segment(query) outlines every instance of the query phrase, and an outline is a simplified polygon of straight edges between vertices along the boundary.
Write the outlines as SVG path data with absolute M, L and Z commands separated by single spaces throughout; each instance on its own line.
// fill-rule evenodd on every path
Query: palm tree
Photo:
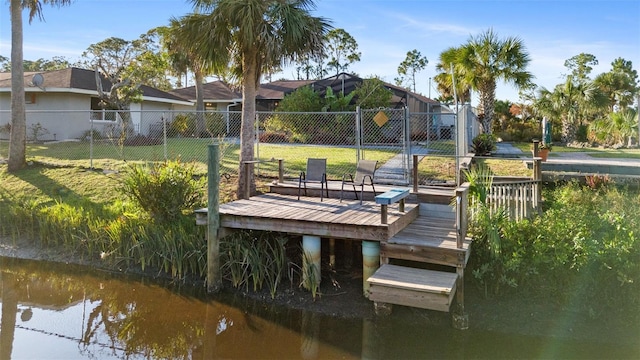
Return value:
M 316 7 L 313 0 L 190 0 L 200 12 L 188 15 L 183 18 L 184 30 L 191 35 L 190 47 L 204 59 L 223 66 L 233 63 L 242 69 L 242 89 L 243 101 L 240 144 L 241 142 L 238 190 L 238 197 L 244 197 L 243 191 L 248 181 L 254 190 L 253 171 L 246 175 L 242 169 L 244 163 L 254 159 L 255 116 L 256 108 L 255 99 L 260 79 L 264 69 L 288 63 L 307 53 L 318 54 L 323 50 L 323 39 L 330 26 L 325 18 L 311 16 L 309 11 Z
M 176 72 L 181 72 L 185 73 L 189 68 L 193 71 L 195 79 L 196 101 L 196 136 L 200 137 L 206 132 L 206 126 L 204 118 L 204 114 L 205 108 L 203 98 L 203 91 L 204 77 L 217 71 L 216 64 L 201 58 L 197 52 L 185 45 L 191 41 L 190 34 L 184 31 L 184 26 L 180 19 L 172 18 L 169 27 L 158 29 L 162 36 L 162 44 L 169 56 L 169 62 Z
M 599 90 L 595 83 L 591 81 L 576 82 L 572 75 L 568 75 L 564 84 L 558 84 L 552 92 L 544 88 L 540 88 L 538 97 L 535 102 L 535 106 L 542 115 L 548 116 L 552 119 L 560 119 L 561 123 L 561 141 L 564 143 L 569 143 L 575 140 L 578 126 L 590 120 L 590 117 L 606 99 Z
M 456 73 L 456 68 L 453 68 L 453 74 L 451 74 L 452 64 L 457 61 L 456 58 L 458 49 L 452 47 L 442 52 L 439 57 L 439 62 L 436 66 L 436 70 L 439 72 L 434 78 L 437 84 L 438 91 L 441 95 L 441 99 L 450 99 L 454 102 L 462 103 L 466 103 L 470 102 L 470 86 L 459 81 L 460 77 L 460 73 Z M 454 81 L 456 86 L 455 92 L 453 86 Z M 453 96 L 456 95 L 457 99 Z
M 8 171 L 16 171 L 24 166 L 26 158 L 26 124 L 25 101 L 25 91 L 23 61 L 23 33 L 22 10 L 29 9 L 29 24 L 37 15 L 42 21 L 42 5 L 47 4 L 58 6 L 69 4 L 72 0 L 11 0 L 10 4 L 12 40 L 11 51 L 11 127 L 9 150 Z
M 448 49 L 450 59 L 454 66 L 454 72 L 456 76 L 456 82 L 460 82 L 461 86 L 466 86 L 479 93 L 480 102 L 478 107 L 479 115 L 484 132 L 491 133 L 491 125 L 493 118 L 496 86 L 498 80 L 513 84 L 519 88 L 529 87 L 533 76 L 526 68 L 531 60 L 525 48 L 523 43 L 519 38 L 511 37 L 500 40 L 494 30 L 490 29 L 476 37 L 471 37 L 467 43 L 458 48 Z
M 633 138 L 638 136 L 638 117 L 637 112 L 633 109 L 628 108 L 618 112 L 611 112 L 607 118 L 602 118 L 597 120 L 591 124 L 590 128 L 593 132 L 598 140 L 608 144 L 623 144 L 626 142 L 626 147 L 632 147 L 633 143 Z

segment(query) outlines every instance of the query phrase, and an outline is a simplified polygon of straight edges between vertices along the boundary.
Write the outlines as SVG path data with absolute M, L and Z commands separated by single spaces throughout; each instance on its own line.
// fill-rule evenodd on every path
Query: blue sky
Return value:
M 562 75 L 567 72 L 563 61 L 583 52 L 595 55 L 599 62 L 591 76 L 610 70 L 610 64 L 617 56 L 632 61 L 634 68 L 640 72 L 640 0 L 513 0 L 507 1 L 455 0 L 443 1 L 421 0 L 316 0 L 317 9 L 312 14 L 330 19 L 334 28 L 343 28 L 355 38 L 362 54 L 360 62 L 351 66 L 350 70 L 362 76 L 378 75 L 390 83 L 397 75 L 397 68 L 409 50 L 418 49 L 430 62 L 417 78 L 417 91 L 427 96 L 438 97 L 434 83 L 429 89 L 429 79 L 436 75 L 435 67 L 440 53 L 447 48 L 464 44 L 471 36 L 475 36 L 492 27 L 500 38 L 517 37 L 523 41 L 531 58 L 529 69 L 534 75 L 536 85 L 551 88 L 562 81 Z M 171 16 L 179 17 L 192 11 L 191 5 L 185 0 L 77 0 L 69 6 L 61 8 L 44 7 L 45 22 L 35 19 L 30 25 L 25 19 L 24 40 L 24 59 L 31 60 L 63 56 L 74 62 L 88 46 L 110 37 L 132 40 L 153 27 L 166 25 Z M 10 57 L 10 18 L 7 0 L 0 9 L 0 54 Z M 510 85 L 498 84 L 497 99 L 518 101 L 517 91 Z M 295 73 L 291 68 L 274 78 L 295 78 Z

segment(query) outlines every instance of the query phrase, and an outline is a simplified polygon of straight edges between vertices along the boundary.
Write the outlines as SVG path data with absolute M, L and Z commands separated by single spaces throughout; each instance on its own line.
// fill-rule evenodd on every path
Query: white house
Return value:
M 27 120 L 27 127 L 39 122 L 48 132 L 42 140 L 76 139 L 82 137 L 90 128 L 98 129 L 115 124 L 115 117 L 103 111 L 100 105 L 94 71 L 74 67 L 61 70 L 33 73 L 24 73 Z M 142 86 L 142 103 L 131 103 L 131 122 L 137 133 L 148 134 L 152 124 L 161 121 L 162 111 L 170 111 L 178 108 L 185 109 L 195 109 L 193 103 L 177 95 L 146 86 Z M 11 122 L 11 73 L 0 73 L 0 128 Z M 112 86 L 109 81 L 103 78 L 102 83 L 106 91 Z M 0 137 L 8 137 L 8 134 L 0 134 Z

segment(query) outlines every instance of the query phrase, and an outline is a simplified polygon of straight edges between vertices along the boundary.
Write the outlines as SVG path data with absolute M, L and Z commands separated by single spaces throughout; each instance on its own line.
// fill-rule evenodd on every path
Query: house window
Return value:
M 91 120 L 95 120 L 114 121 L 115 119 L 115 114 L 113 110 L 105 109 L 105 105 L 103 101 L 95 97 L 91 97 Z
M 36 94 L 34 93 L 25 93 L 25 104 L 35 104 L 36 102 Z

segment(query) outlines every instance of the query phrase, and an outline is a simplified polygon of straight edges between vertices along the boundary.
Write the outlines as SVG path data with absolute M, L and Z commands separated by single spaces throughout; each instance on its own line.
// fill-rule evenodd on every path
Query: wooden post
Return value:
M 336 265 L 335 248 L 335 240 L 334 238 L 330 238 L 329 241 L 329 265 L 331 269 L 335 269 Z
M 418 193 L 418 155 L 414 154 L 412 157 L 412 161 L 413 161 L 412 165 L 413 183 L 413 191 L 414 193 Z
M 533 140 L 533 156 L 534 158 L 539 156 L 539 140 Z
M 464 265 L 458 265 L 456 271 L 458 276 L 456 286 L 456 308 L 452 316 L 453 328 L 460 330 L 467 330 L 469 326 L 469 318 L 465 311 L 464 302 Z
M 207 288 L 208 292 L 216 292 L 220 290 L 222 286 L 220 267 L 219 246 L 219 238 L 218 234 L 220 225 L 219 214 L 219 144 L 213 144 L 208 146 L 208 210 L 207 219 L 208 223 L 207 230 Z
M 534 158 L 533 163 L 533 174 L 535 182 L 534 186 L 535 192 L 535 205 L 539 214 L 541 211 L 541 207 L 540 205 L 542 201 L 541 191 L 542 189 L 542 162 L 540 158 Z
M 381 224 L 387 224 L 388 220 L 388 211 L 387 206 L 386 204 L 382 204 L 381 207 Z
M 405 199 L 403 198 L 404 199 L 400 199 L 399 204 L 399 212 L 405 212 Z
M 283 159 L 278 159 L 278 181 L 279 183 L 283 183 L 284 173 L 283 163 Z

